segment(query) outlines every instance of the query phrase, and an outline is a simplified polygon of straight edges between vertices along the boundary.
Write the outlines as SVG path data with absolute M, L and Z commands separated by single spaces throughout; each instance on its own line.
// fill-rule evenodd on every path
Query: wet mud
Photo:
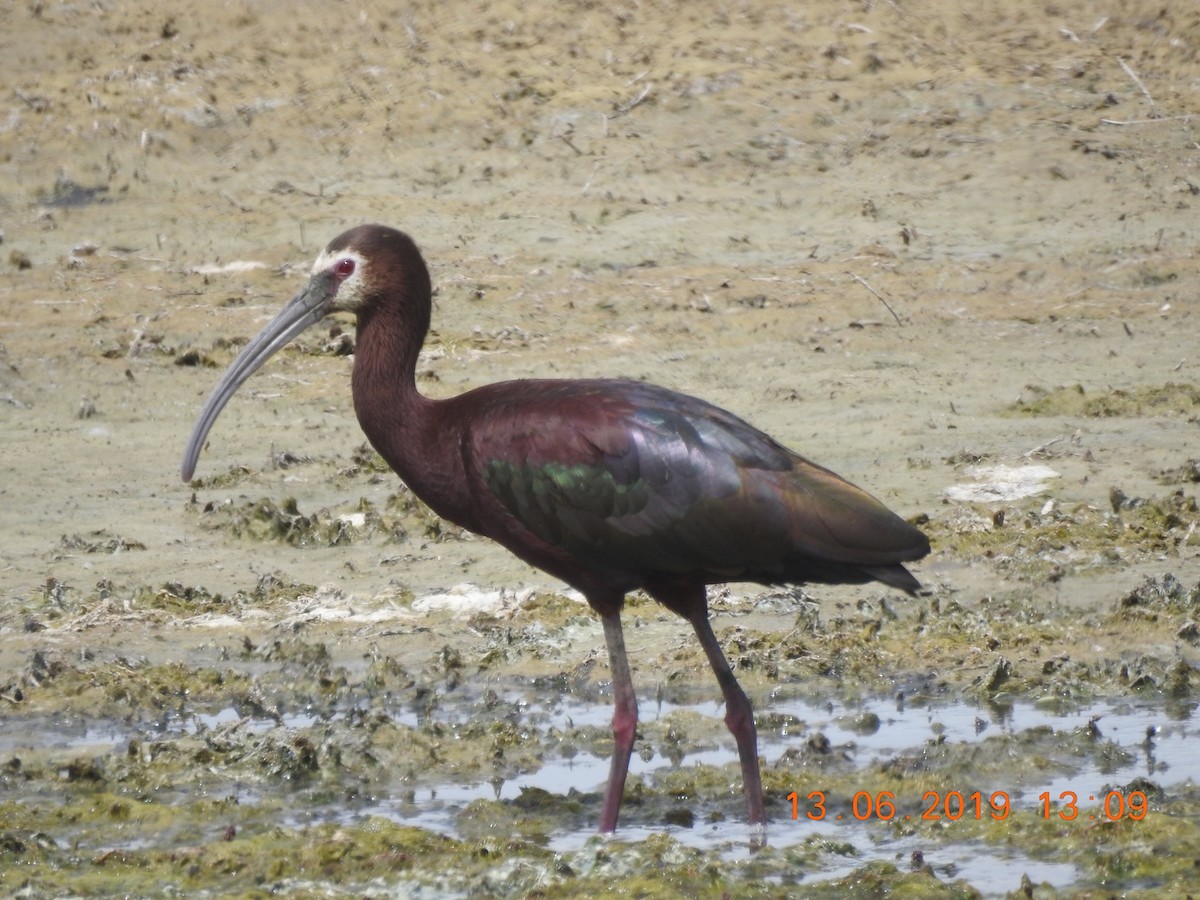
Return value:
M 1194 753 L 1200 606 L 1200 380 L 1194 341 L 1200 273 L 1200 14 L 1185 5 L 815 3 L 328 4 L 32 3 L 9 9 L 0 48 L 0 480 L 0 893 L 28 896 L 795 896 L 1158 896 L 1199 891 L 1200 823 Z M 685 624 L 643 596 L 631 596 L 624 620 L 643 715 L 620 830 L 613 840 L 594 837 L 611 738 L 607 664 L 598 620 L 560 584 L 431 514 L 364 443 L 349 401 L 354 328 L 334 320 L 302 337 L 243 388 L 213 430 L 192 484 L 178 481 L 179 458 L 194 417 L 224 366 L 295 289 L 328 238 L 365 220 L 407 229 L 424 249 L 436 283 L 434 323 L 418 376 L 434 397 L 509 377 L 618 375 L 655 381 L 719 403 L 869 490 L 929 533 L 935 552 L 914 569 L 929 591 L 915 600 L 875 587 L 769 590 L 740 584 L 712 591 L 713 625 L 756 709 L 770 828 L 767 846 L 754 850 L 717 686 Z

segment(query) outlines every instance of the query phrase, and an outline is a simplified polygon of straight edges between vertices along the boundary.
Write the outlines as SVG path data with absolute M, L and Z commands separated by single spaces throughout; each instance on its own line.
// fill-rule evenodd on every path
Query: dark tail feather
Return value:
M 887 585 L 904 591 L 911 595 L 915 595 L 921 590 L 922 586 L 918 580 L 902 565 L 898 564 L 890 565 L 868 566 L 858 566 L 861 570 L 872 578 Z
M 805 558 L 796 562 L 783 573 L 776 572 L 766 577 L 754 577 L 750 579 L 766 584 L 805 584 L 810 583 L 835 584 L 865 584 L 874 580 L 914 595 L 923 589 L 921 584 L 901 563 L 863 564 Z

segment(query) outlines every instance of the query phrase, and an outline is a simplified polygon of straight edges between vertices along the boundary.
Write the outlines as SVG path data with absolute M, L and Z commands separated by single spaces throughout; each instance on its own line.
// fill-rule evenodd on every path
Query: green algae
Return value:
M 2 804 L 6 827 L 0 837 L 0 853 L 10 865 L 0 867 L 0 889 L 83 895 L 197 893 L 255 896 L 283 893 L 298 896 L 426 890 L 510 896 L 677 896 L 793 896 L 800 882 L 807 897 L 971 897 L 978 893 L 964 882 L 941 878 L 926 866 L 905 871 L 887 862 L 866 862 L 841 879 L 814 882 L 803 880 L 828 857 L 854 859 L 853 846 L 816 837 L 781 851 L 767 847 L 751 858 L 729 862 L 658 833 L 639 843 L 593 841 L 580 851 L 556 854 L 479 820 L 480 838 L 453 839 L 379 818 L 301 828 L 266 826 L 245 808 L 226 800 L 160 809 L 99 795 L 90 804 L 74 803 L 54 810 L 48 805 Z M 1015 813 L 1005 822 L 967 820 L 925 828 L 927 854 L 948 840 L 974 840 L 1007 847 L 1020 846 L 1034 858 L 1073 858 L 1085 877 L 1076 888 L 1131 883 L 1150 889 L 1195 890 L 1196 877 L 1178 861 L 1196 842 L 1194 819 L 1187 808 L 1176 811 L 1156 810 L 1146 821 L 1071 825 L 1030 812 Z M 175 826 L 187 818 L 210 820 L 208 835 Z M 154 847 L 140 846 L 135 836 L 152 832 L 171 836 Z M 48 835 L 70 827 L 74 841 L 67 846 Z
M 158 588 L 141 587 L 134 591 L 130 605 L 137 609 L 160 610 L 182 616 L 189 616 L 207 613 L 225 612 L 236 608 L 236 600 L 228 600 L 203 588 L 185 585 L 177 582 L 169 582 Z
M 64 550 L 81 552 L 89 554 L 112 554 L 134 550 L 146 550 L 146 545 L 141 542 L 110 534 L 103 528 L 90 533 L 86 536 L 75 534 L 69 536 L 63 535 L 60 542 Z
M 239 816 L 229 817 L 226 809 L 218 835 L 199 842 L 181 842 L 176 846 L 141 847 L 116 841 L 85 849 L 78 841 L 74 847 L 48 847 L 22 835 L 45 833 L 18 828 L 8 829 L 10 866 L 0 866 L 0 888 L 13 895 L 20 889 L 49 895 L 67 891 L 76 896 L 113 896 L 212 895 L 254 897 L 284 894 L 296 897 L 328 896 L 331 889 L 339 894 L 373 893 L 385 882 L 398 887 L 410 882 L 457 892 L 472 884 L 485 885 L 517 848 L 531 870 L 502 895 L 518 896 L 533 886 L 534 864 L 540 871 L 550 854 L 533 847 L 467 843 L 374 817 L 355 824 L 319 825 L 307 828 L 238 827 Z M 183 810 L 191 816 L 212 811 L 204 806 Z M 112 828 L 111 817 L 102 812 L 96 819 Z
M 1200 855 L 1200 812 L 1194 787 L 1184 787 L 1167 799 L 1151 799 L 1145 817 L 1137 820 L 1127 815 L 1110 819 L 1110 814 L 1122 808 L 1115 800 L 1109 803 L 1109 813 L 1098 803 L 1081 804 L 1075 812 L 1068 809 L 1055 797 L 1047 816 L 1040 800 L 1030 809 L 1006 821 L 1003 828 L 993 828 L 989 823 L 965 823 L 987 844 L 1021 847 L 1033 859 L 1069 859 L 1080 869 L 1080 877 L 1073 887 L 1073 892 L 1093 891 L 1106 894 L 1119 884 L 1123 896 L 1183 896 L 1194 893 L 1200 885 L 1200 875 L 1190 863 Z M 1145 785 L 1116 786 L 1123 797 Z
M 124 658 L 93 664 L 74 665 L 56 652 L 34 650 L 16 688 L 8 687 L 9 695 L 19 695 L 15 708 L 24 713 L 54 710 L 120 718 L 134 712 L 151 712 L 165 709 L 183 702 L 203 702 L 225 696 L 232 692 L 248 689 L 250 682 L 247 676 L 228 670 L 191 666 L 181 663 L 153 664 L 138 660 Z
M 335 547 L 363 541 L 379 543 L 400 543 L 412 533 L 435 541 L 461 537 L 461 531 L 445 523 L 405 488 L 389 497 L 382 510 L 365 498 L 334 510 L 322 508 L 310 513 L 302 512 L 295 497 L 228 500 L 220 503 L 210 502 L 199 511 L 199 524 L 207 530 L 223 532 L 239 540 L 282 543 L 297 547 Z
M 9 603 L 0 615 L 0 623 L 21 621 L 23 630 L 30 633 L 40 632 L 50 626 L 70 624 L 80 628 L 104 621 L 107 616 L 121 614 L 131 619 L 168 621 L 177 617 L 187 618 L 209 614 L 242 614 L 249 608 L 278 611 L 299 597 L 313 594 L 316 589 L 313 585 L 291 582 L 271 573 L 262 575 L 255 587 L 225 596 L 202 587 L 171 581 L 158 585 L 120 586 L 105 578 L 98 580 L 91 589 L 81 588 L 51 575 L 39 589 Z
M 249 481 L 257 483 L 263 471 L 318 463 L 326 481 L 342 494 L 364 485 L 395 484 L 395 489 L 380 505 L 365 497 L 310 512 L 302 511 L 295 497 L 262 496 L 255 500 L 245 495 L 200 503 L 194 493 L 186 507 L 206 530 L 222 532 L 240 540 L 283 543 L 298 547 L 332 547 L 367 541 L 379 544 L 401 543 L 413 536 L 428 540 L 460 539 L 463 531 L 441 520 L 429 507 L 400 482 L 382 458 L 366 442 L 353 451 L 348 463 L 334 459 L 315 459 L 285 452 L 274 453 L 261 472 L 239 465 L 226 472 L 190 482 L 195 489 L 228 490 Z
M 205 509 L 200 521 L 206 529 L 223 531 L 238 539 L 286 543 L 298 547 L 327 547 L 350 543 L 357 529 L 350 519 L 335 515 L 325 508 L 310 515 L 302 513 L 295 498 L 289 497 L 278 502 L 265 497 L 254 501 L 246 500 L 236 503 L 211 504 Z
M 1129 498 L 1114 489 L 1110 511 L 1082 503 L 1069 506 L 1029 500 L 999 512 L 992 508 L 980 513 L 972 507 L 955 507 L 947 514 L 933 518 L 923 527 L 937 548 L 962 559 L 988 562 L 1010 578 L 1036 582 L 1058 581 L 1069 575 L 1122 567 L 1133 561 L 1177 554 L 1186 547 L 1200 546 L 1200 509 L 1194 496 L 1179 490 L 1162 498 Z
M 1167 484 L 1193 484 L 1200 483 L 1200 459 L 1190 458 L 1179 466 L 1164 470 L 1159 473 L 1159 480 Z
M 1200 415 L 1200 388 L 1190 384 L 1169 382 L 1161 386 L 1149 386 L 1130 389 L 1111 389 L 1097 393 L 1090 393 L 1081 385 L 1070 386 L 1048 389 L 1032 385 L 1025 387 L 1030 399 L 1021 399 L 1006 410 L 1009 415 L 1028 416 L 1071 416 L 1097 418 L 1112 417 L 1126 417 L 1185 416 L 1190 420 Z
M 254 477 L 254 471 L 247 466 L 239 464 L 232 466 L 223 472 L 209 476 L 195 477 L 188 483 L 194 490 L 210 490 L 231 488 Z
M 793 896 L 805 862 L 843 851 L 823 838 L 785 853 L 768 850 L 745 862 L 729 864 L 659 833 L 638 844 L 594 840 L 578 852 L 557 854 L 512 836 L 459 840 L 372 816 L 357 822 L 295 828 L 267 827 L 227 801 L 146 812 L 106 797 L 90 808 L 72 804 L 55 813 L 43 807 L 2 804 L 8 824 L 0 836 L 0 888 L 11 894 L 110 896 L 120 894 L 140 896 L 189 895 L 260 897 L 374 896 L 424 892 L 437 896 L 456 895 L 558 898 L 582 895 L 605 897 L 745 896 L 780 898 Z M 926 872 L 903 872 L 888 864 L 868 863 L 841 880 L 804 885 L 807 896 L 900 896 L 968 897 L 976 894 L 963 883 L 943 882 Z M 206 817 L 215 820 L 208 835 L 174 830 L 175 819 Z M 155 846 L 142 846 L 130 836 L 152 830 L 171 837 Z M 74 829 L 74 841 L 68 846 L 48 836 L 68 821 Z
M 396 477 L 391 468 L 382 457 L 369 443 L 363 442 L 353 452 L 351 456 L 352 469 L 348 470 L 343 474 L 350 475 L 365 474 L 372 477 L 379 476 L 391 479 Z
M 1014 697 L 1030 697 L 1048 708 L 1065 707 L 1115 693 L 1166 691 L 1177 698 L 1194 696 L 1190 667 L 1179 660 L 1174 648 L 1179 637 L 1200 637 L 1195 621 L 1199 614 L 1189 599 L 1192 591 L 1167 574 L 1164 578 L 1175 601 L 1151 598 L 1141 605 L 1125 597 L 1114 599 L 1107 610 L 1083 613 L 1029 588 L 997 592 L 969 606 L 943 595 L 898 602 L 895 608 L 886 596 L 845 613 L 823 617 L 802 606 L 792 628 L 759 629 L 744 624 L 717 630 L 724 649 L 745 687 L 802 683 L 815 698 L 829 691 L 845 699 L 897 692 L 921 701 L 959 695 L 1011 703 Z M 711 676 L 702 650 L 686 641 L 646 662 L 658 670 L 664 686 L 705 684 Z M 1082 640 L 1122 648 L 1119 654 L 1102 658 L 1071 652 Z M 914 648 L 927 663 L 924 671 L 914 671 Z
M 1149 618 L 1155 621 L 1160 614 L 1178 614 L 1195 615 L 1200 614 L 1200 582 L 1190 588 L 1171 573 L 1167 573 L 1161 577 L 1148 576 L 1139 584 L 1116 600 L 1115 612 L 1124 619 Z
M 503 615 L 478 614 L 471 619 L 472 640 L 451 641 L 449 624 L 434 619 L 390 642 L 346 643 L 333 632 L 286 629 L 233 641 L 213 660 L 161 662 L 109 655 L 67 657 L 49 646 L 26 655 L 20 697 L 0 692 L 16 729 L 50 716 L 121 721 L 123 736 L 107 745 L 23 748 L 0 761 L 0 854 L 3 892 L 105 894 L 309 895 L 426 892 L 528 896 L 612 895 L 787 896 L 801 885 L 806 896 L 972 896 L 968 872 L 856 859 L 876 840 L 918 840 L 927 854 L 973 842 L 1032 859 L 1079 858 L 1080 887 L 1196 886 L 1194 873 L 1156 858 L 1163 846 L 1200 847 L 1194 816 L 1178 791 L 1140 785 L 1155 798 L 1146 821 L 1120 823 L 1120 841 L 1096 837 L 1097 823 L 1041 821 L 1034 786 L 1085 768 L 1124 772 L 1129 752 L 1091 724 L 989 735 L 968 745 L 938 739 L 936 726 L 924 746 L 863 765 L 800 719 L 762 703 L 765 694 L 847 698 L 903 693 L 908 706 L 970 696 L 997 710 L 1021 698 L 1064 710 L 1100 696 L 1149 696 L 1187 709 L 1195 696 L 1193 671 L 1172 636 L 1197 614 L 1200 587 L 1165 574 L 1143 580 L 1085 615 L 1029 589 L 998 592 L 971 605 L 943 592 L 910 601 L 879 593 L 852 604 L 816 607 L 799 591 L 764 594 L 754 614 L 717 601 L 714 625 L 745 687 L 756 699 L 760 735 L 786 735 L 790 746 L 765 761 L 763 778 L 773 835 L 806 826 L 792 817 L 788 793 L 822 790 L 830 813 L 843 815 L 850 830 L 752 854 L 704 852 L 658 832 L 725 828 L 739 841 L 744 807 L 739 766 L 695 763 L 688 757 L 728 743 L 707 661 L 679 619 L 638 594 L 631 597 L 626 619 L 642 685 L 673 704 L 712 699 L 712 714 L 645 704 L 634 754 L 671 765 L 629 776 L 621 822 L 653 833 L 645 841 L 592 843 L 570 854 L 545 849 L 558 834 L 592 829 L 601 803 L 596 787 L 540 787 L 536 773 L 549 762 L 611 753 L 612 735 L 603 712 L 596 724 L 553 719 L 523 706 L 529 695 L 606 706 L 606 667 L 583 649 L 599 640 L 599 626 L 578 601 L 556 592 L 533 592 Z M 257 603 L 279 612 L 312 590 L 276 573 L 224 598 L 178 583 L 118 591 L 132 611 L 164 619 L 238 613 Z M 421 813 L 414 791 L 449 783 L 502 785 L 516 779 L 523 787 L 513 799 L 474 800 L 451 814 L 457 839 L 367 816 L 389 797 L 399 817 Z M 1014 812 L 1008 819 L 921 821 L 925 792 L 1009 792 Z M 853 821 L 856 794 L 890 792 L 909 821 Z M 879 727 L 878 716 L 848 713 L 838 726 L 863 737 Z M 1082 635 L 1122 651 L 1095 658 L 1071 652 Z M 505 661 L 545 675 L 497 682 Z M 69 608 L 82 593 L 59 587 L 45 591 Z M 855 865 L 839 879 L 812 882 L 809 875 Z M 591 635 L 562 657 L 570 635 Z M 233 710 L 237 718 L 213 721 L 213 712 Z M 656 628 L 677 639 L 647 641 Z M 335 825 L 304 825 L 334 814 Z M 403 660 L 387 650 L 409 646 Z

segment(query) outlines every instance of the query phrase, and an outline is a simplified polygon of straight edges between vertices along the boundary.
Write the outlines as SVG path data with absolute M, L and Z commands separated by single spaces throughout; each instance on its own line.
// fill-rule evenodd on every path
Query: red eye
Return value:
M 335 263 L 334 270 L 335 274 L 342 278 L 348 277 L 354 273 L 356 265 L 354 260 L 350 258 L 342 258 Z

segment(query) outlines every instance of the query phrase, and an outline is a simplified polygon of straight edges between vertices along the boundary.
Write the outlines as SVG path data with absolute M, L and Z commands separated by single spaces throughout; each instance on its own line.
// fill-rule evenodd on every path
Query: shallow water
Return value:
M 1049 766 L 1022 769 L 1020 783 L 979 785 L 979 791 L 1006 791 L 1012 810 L 1037 808 L 1045 791 L 1055 800 L 1065 791 L 1077 793 L 1080 821 L 1102 821 L 1104 792 L 1145 776 L 1163 789 L 1200 781 L 1200 758 L 1187 747 L 1199 730 L 1189 707 L 1169 708 L 1157 702 L 1107 701 L 1061 713 L 1026 702 L 1003 707 L 957 703 L 924 707 L 880 698 L 857 703 L 819 703 L 792 698 L 771 704 L 758 738 L 765 771 L 782 764 L 785 752 L 820 734 L 856 771 L 869 772 L 872 764 L 921 755 L 934 746 L 979 744 L 996 735 L 1017 736 L 1043 728 L 1065 736 L 1084 730 L 1124 751 L 1082 758 L 1066 749 Z M 1023 878 L 1064 888 L 1076 882 L 1081 873 L 1073 862 L 1032 858 L 1018 849 L 971 840 L 937 842 L 877 820 L 830 814 L 821 821 L 808 821 L 801 798 L 798 820 L 773 812 L 768 841 L 776 851 L 798 846 L 818 835 L 853 848 L 849 854 L 823 856 L 821 867 L 803 873 L 802 883 L 842 877 L 871 860 L 888 861 L 907 869 L 915 860 L 947 878 L 964 878 L 988 897 L 1019 889 Z M 448 781 L 346 803 L 305 803 L 286 824 L 352 823 L 376 815 L 441 833 L 459 836 L 462 810 L 475 801 L 514 801 L 529 787 L 559 795 L 602 792 L 609 760 L 582 750 L 567 759 L 548 752 L 538 770 L 506 780 Z M 0 753 L 9 754 L 33 747 L 70 749 L 90 753 L 119 752 L 132 738 L 192 736 L 235 724 L 249 733 L 263 733 L 279 726 L 302 731 L 321 721 L 309 711 L 272 718 L 243 718 L 231 707 L 200 714 L 167 717 L 134 728 L 116 721 L 64 723 L 29 719 L 20 730 L 0 732 Z M 693 826 L 634 823 L 622 828 L 613 842 L 632 845 L 664 831 L 684 846 L 718 854 L 729 862 L 748 857 L 750 829 L 732 817 L 710 822 L 698 815 Z M 537 699 L 500 708 L 500 716 L 541 732 L 551 728 L 608 727 L 609 707 L 590 698 L 556 697 L 548 703 Z M 737 766 L 732 739 L 721 739 L 716 745 L 632 758 L 631 776 L 648 780 L 677 769 Z M 720 707 L 712 702 L 692 704 L 642 699 L 642 726 L 678 712 L 719 719 Z M 596 838 L 591 824 L 579 828 L 565 824 L 551 830 L 548 848 L 565 855 L 582 851 Z M 464 723 L 479 711 L 465 696 L 439 705 L 435 718 L 446 727 Z M 897 820 L 920 814 L 916 798 L 896 797 Z M 418 728 L 419 716 L 410 709 L 387 710 L 395 721 Z M 249 786 L 238 794 L 239 804 L 255 804 L 257 791 Z M 968 773 L 962 785 L 945 785 L 969 795 L 966 783 L 980 780 Z M 860 789 L 874 794 L 868 774 Z M 801 797 L 815 786 L 796 784 Z
M 1197 726 L 1193 719 L 1172 719 L 1161 705 L 1108 702 L 1058 715 L 1025 703 L 997 710 L 965 704 L 907 708 L 890 700 L 874 700 L 851 706 L 793 701 L 773 707 L 770 712 L 792 714 L 851 756 L 860 768 L 873 761 L 921 752 L 931 741 L 974 744 L 998 732 L 1012 735 L 1041 726 L 1067 732 L 1096 724 L 1101 734 L 1131 754 L 1130 763 L 1104 769 L 1090 761 L 1064 761 L 1072 771 L 1042 781 L 1026 782 L 1019 790 L 1002 784 L 993 788 L 1009 792 L 1013 806 L 1033 806 L 1044 791 L 1056 799 L 1066 790 L 1078 794 L 1081 817 L 1101 819 L 1099 808 L 1107 786 L 1125 784 L 1142 775 L 1165 787 L 1200 780 L 1200 757 L 1189 751 L 1188 741 L 1196 738 Z M 1075 882 L 1079 872 L 1073 864 L 1036 860 L 1016 851 L 1004 853 L 972 843 L 930 849 L 925 838 L 890 834 L 877 823 L 838 816 L 839 821 L 772 821 L 768 838 L 775 848 L 798 844 L 817 832 L 854 844 L 859 853 L 841 865 L 807 875 L 808 880 L 842 877 L 872 858 L 907 863 L 915 850 L 922 850 L 926 864 L 965 878 L 988 896 L 1018 889 L 1025 874 L 1035 883 L 1065 886 Z M 547 764 L 535 774 L 499 785 L 447 786 L 433 790 L 426 799 L 449 812 L 458 804 L 481 798 L 512 799 L 528 784 L 556 793 L 572 788 L 602 790 L 608 761 L 583 754 L 575 759 Z M 729 854 L 745 854 L 746 826 L 728 821 L 689 828 L 670 825 L 666 830 L 682 844 Z M 718 749 L 687 754 L 678 766 L 737 765 L 736 751 L 731 740 Z M 800 739 L 760 731 L 759 744 L 764 767 L 770 767 L 783 751 Z M 590 829 L 556 833 L 549 845 L 559 851 L 578 850 L 595 835 Z M 646 763 L 635 756 L 630 771 L 644 776 L 676 766 L 660 754 Z M 633 843 L 663 829 L 635 827 L 618 831 L 618 840 Z M 418 818 L 428 828 L 448 827 L 431 805 Z M 686 706 L 662 704 L 659 715 L 681 708 L 713 716 L 713 704 Z M 867 732 L 852 725 L 872 713 L 879 717 L 879 728 Z M 603 716 L 600 707 L 568 711 L 576 720 Z

